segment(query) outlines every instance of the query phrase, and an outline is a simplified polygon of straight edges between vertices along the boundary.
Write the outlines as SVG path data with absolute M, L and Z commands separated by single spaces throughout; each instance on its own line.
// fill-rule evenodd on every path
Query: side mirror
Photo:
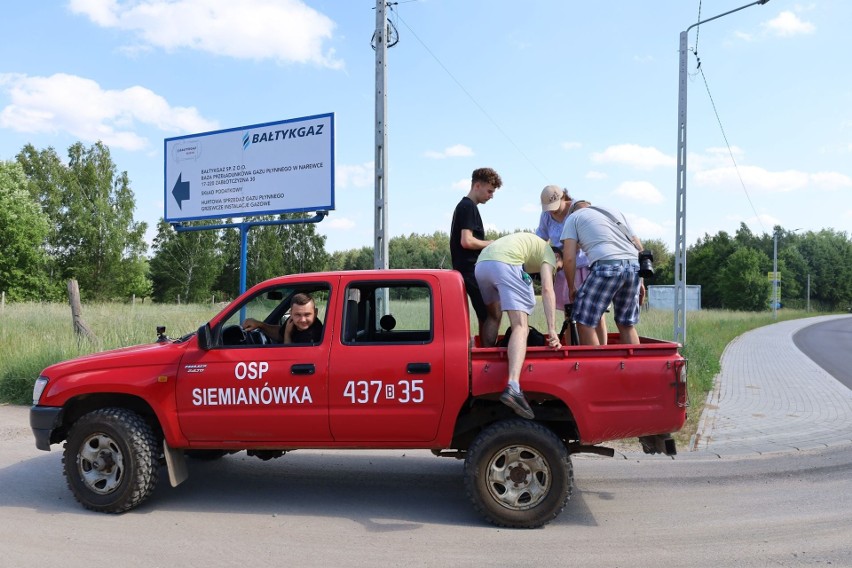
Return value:
M 199 349 L 204 350 L 204 351 L 209 350 L 212 342 L 212 335 L 210 325 L 206 323 L 199 328 L 197 333 L 198 343 Z

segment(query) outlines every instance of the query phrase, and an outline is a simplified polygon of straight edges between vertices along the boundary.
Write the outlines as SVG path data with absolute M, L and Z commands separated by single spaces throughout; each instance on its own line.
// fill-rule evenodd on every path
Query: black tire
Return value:
M 468 449 L 464 471 L 466 491 L 476 510 L 488 521 L 498 526 L 513 528 L 536 528 L 544 525 L 556 518 L 564 508 L 573 490 L 573 469 L 570 457 L 564 444 L 549 428 L 530 420 L 512 419 L 495 423 L 481 432 Z
M 63 463 L 66 480 L 76 500 L 86 508 L 97 512 L 120 513 L 138 506 L 152 493 L 156 486 L 159 474 L 159 446 L 151 428 L 140 416 L 129 410 L 118 408 L 107 408 L 91 412 L 83 416 L 73 424 L 64 447 Z

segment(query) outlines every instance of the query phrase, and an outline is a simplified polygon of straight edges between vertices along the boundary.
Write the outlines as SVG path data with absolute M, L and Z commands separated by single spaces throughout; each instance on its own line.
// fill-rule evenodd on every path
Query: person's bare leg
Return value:
M 616 324 L 619 330 L 620 342 L 622 344 L 639 344 L 640 342 L 638 334 L 636 330 L 635 326 L 627 326 L 619 324 L 616 321 Z
M 596 333 L 599 345 L 606 345 L 608 338 L 608 334 L 606 318 L 604 314 L 601 319 L 596 329 Z
M 581 345 L 600 345 L 597 333 L 597 328 L 588 326 L 578 323 L 577 324 L 578 334 Z
M 509 310 L 508 314 L 512 331 L 507 350 L 508 360 L 508 384 L 500 398 L 501 402 L 509 407 L 520 416 L 527 419 L 533 419 L 535 415 L 520 388 L 519 380 L 525 359 L 527 338 L 529 330 L 528 325 L 528 315 L 523 311 Z
M 527 339 L 529 331 L 528 324 L 528 317 L 525 312 L 514 310 L 507 311 L 512 330 L 507 352 L 508 358 L 508 379 L 509 383 L 515 383 L 518 387 L 520 375 L 526 355 Z
M 481 323 L 480 330 L 480 338 L 482 347 L 492 347 L 496 345 L 497 339 L 499 332 L 499 328 L 502 318 L 502 312 L 499 301 L 487 305 L 487 318 Z

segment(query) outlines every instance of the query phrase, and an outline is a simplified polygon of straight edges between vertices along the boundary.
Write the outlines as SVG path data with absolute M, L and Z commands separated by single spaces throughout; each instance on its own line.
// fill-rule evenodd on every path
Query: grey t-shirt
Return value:
M 575 210 L 565 221 L 561 238 L 577 240 L 580 249 L 588 256 L 590 264 L 600 260 L 637 260 L 637 250 L 633 242 L 629 240 L 613 221 L 603 213 L 590 207 Z M 607 208 L 595 206 L 595 208 L 604 209 L 623 223 L 631 237 L 636 235 L 621 212 Z

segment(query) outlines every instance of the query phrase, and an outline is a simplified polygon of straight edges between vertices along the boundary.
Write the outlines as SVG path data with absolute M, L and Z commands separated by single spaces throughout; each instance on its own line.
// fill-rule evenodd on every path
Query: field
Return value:
M 83 318 L 98 339 L 94 342 L 77 339 L 73 331 L 70 309 L 67 304 L 49 303 L 5 304 L 0 311 L 0 403 L 31 404 L 32 385 L 41 370 L 53 363 L 85 354 L 113 348 L 156 341 L 156 326 L 166 326 L 169 337 L 177 337 L 194 331 L 221 309 L 221 305 L 193 305 L 122 304 L 118 303 L 87 305 L 83 309 Z M 681 447 L 694 432 L 707 395 L 720 368 L 719 361 L 725 346 L 736 337 L 749 330 L 774 322 L 771 312 L 757 313 L 703 310 L 687 313 L 687 342 L 681 353 L 689 360 L 689 390 L 691 405 L 688 424 L 677 437 Z M 673 338 L 673 316 L 671 311 L 643 310 L 638 328 L 640 335 L 664 339 Z M 791 310 L 779 310 L 778 320 L 796 319 L 820 314 Z M 543 311 L 539 304 L 531 319 L 531 324 L 541 331 L 547 331 Z M 612 319 L 608 322 L 610 331 L 617 331 Z M 504 316 L 501 332 L 508 324 Z M 470 333 L 478 333 L 474 324 Z

